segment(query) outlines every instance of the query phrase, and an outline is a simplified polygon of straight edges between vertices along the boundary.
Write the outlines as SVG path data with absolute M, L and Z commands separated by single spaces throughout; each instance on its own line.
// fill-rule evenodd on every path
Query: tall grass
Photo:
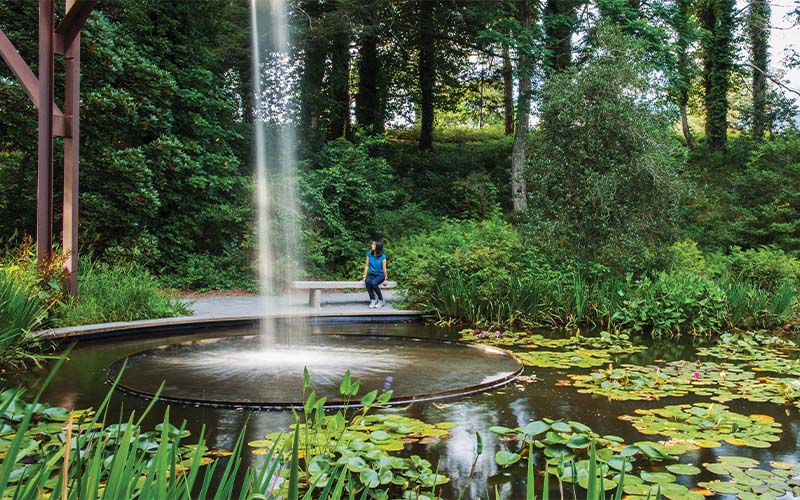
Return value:
M 28 287 L 8 279 L 5 273 L 0 272 L 0 368 L 14 368 L 24 365 L 27 361 L 36 361 L 36 356 L 33 352 L 37 342 L 31 331 L 45 319 L 46 312 L 39 299 Z
M 650 333 L 654 335 L 673 335 L 677 334 L 710 335 L 727 328 L 774 328 L 798 322 L 800 307 L 798 291 L 792 282 L 785 282 L 773 291 L 751 282 L 733 280 L 726 276 L 715 279 L 698 276 L 662 273 L 636 281 L 611 277 L 585 275 L 577 272 L 492 279 L 455 272 L 435 281 L 429 291 L 416 297 L 416 306 L 437 315 L 440 321 L 449 323 L 466 322 L 482 325 L 509 326 L 515 325 L 555 327 L 581 325 L 608 327 L 638 333 Z
M 84 261 L 78 285 L 78 299 L 68 301 L 53 311 L 53 322 L 55 326 L 65 326 L 122 321 L 127 321 L 191 315 L 191 310 L 187 304 L 169 297 L 161 290 L 158 280 L 145 270 L 134 264 L 117 264 L 112 266 L 104 263 Z

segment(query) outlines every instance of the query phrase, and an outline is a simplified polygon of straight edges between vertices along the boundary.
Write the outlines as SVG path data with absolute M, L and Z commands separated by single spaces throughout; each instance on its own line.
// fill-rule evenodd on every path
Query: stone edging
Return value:
M 180 328 L 222 326 L 256 322 L 264 318 L 343 318 L 347 317 L 368 319 L 373 317 L 384 319 L 394 318 L 417 319 L 422 318 L 422 314 L 418 311 L 410 310 L 379 310 L 363 314 L 341 311 L 297 311 L 281 315 L 221 316 L 191 316 L 108 323 L 75 326 L 37 331 L 33 334 L 41 339 L 61 341 L 65 340 L 124 335 L 139 333 L 144 331 L 166 329 L 172 330 Z

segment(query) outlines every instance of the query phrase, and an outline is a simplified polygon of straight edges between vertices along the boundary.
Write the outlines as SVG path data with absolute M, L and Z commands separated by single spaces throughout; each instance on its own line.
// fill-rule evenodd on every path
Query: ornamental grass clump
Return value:
M 38 362 L 38 342 L 31 332 L 46 319 L 46 312 L 39 298 L 30 288 L 9 279 L 7 275 L 0 268 L 0 369 L 11 369 L 24 367 L 31 362 Z
M 146 270 L 134 264 L 120 264 L 111 265 L 94 261 L 85 261 L 80 271 L 78 287 L 78 300 L 68 300 L 54 311 L 52 322 L 57 326 L 64 326 L 185 316 L 191 315 L 191 310 L 187 303 L 171 298 L 161 290 L 159 281 Z

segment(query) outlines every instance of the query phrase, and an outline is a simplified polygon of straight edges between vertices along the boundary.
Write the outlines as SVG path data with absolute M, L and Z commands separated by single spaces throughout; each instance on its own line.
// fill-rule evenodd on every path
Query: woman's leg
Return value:
M 371 301 L 372 301 L 376 300 L 374 291 L 373 290 L 373 286 L 371 280 L 371 276 L 369 276 L 365 279 L 365 283 L 368 294 Z
M 374 290 L 378 300 L 383 302 L 383 298 L 382 293 L 380 289 L 380 285 L 384 280 L 384 275 L 382 274 L 378 274 L 380 275 L 375 275 L 373 280 L 372 281 L 374 284 Z

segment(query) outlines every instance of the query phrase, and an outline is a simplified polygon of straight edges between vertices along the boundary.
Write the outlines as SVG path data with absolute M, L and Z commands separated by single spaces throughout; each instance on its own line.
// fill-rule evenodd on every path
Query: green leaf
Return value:
M 519 454 L 507 451 L 508 450 L 501 450 L 496 453 L 495 458 L 497 464 L 503 466 L 507 466 L 517 462 L 522 458 Z

